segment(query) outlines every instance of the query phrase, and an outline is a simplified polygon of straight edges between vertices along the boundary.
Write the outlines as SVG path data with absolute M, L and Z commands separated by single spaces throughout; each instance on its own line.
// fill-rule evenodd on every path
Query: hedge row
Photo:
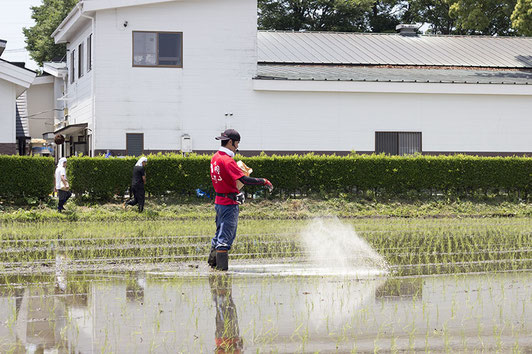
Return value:
M 13 156 L 0 155 L 0 198 L 11 200 L 19 201 L 31 199 L 45 199 L 53 189 L 54 185 L 54 174 L 55 168 L 53 158 L 45 157 Z
M 394 193 L 402 193 L 410 191 L 457 191 L 463 193 L 478 191 L 491 191 L 522 192 L 526 195 L 532 188 L 532 158 L 516 157 L 478 157 L 462 155 L 448 156 L 415 156 L 409 157 L 373 155 L 330 156 L 309 154 L 307 155 L 238 157 L 254 170 L 252 176 L 268 178 L 275 186 L 274 195 L 327 193 L 334 194 L 373 190 Z M 210 155 L 194 155 L 187 157 L 160 154 L 148 156 L 147 174 L 148 182 L 145 190 L 153 195 L 163 195 L 168 193 L 185 194 L 193 193 L 198 188 L 207 191 L 212 191 L 209 169 Z M 78 193 L 87 193 L 96 198 L 108 198 L 126 191 L 130 183 L 132 168 L 137 159 L 131 158 L 82 158 L 70 158 L 69 170 L 73 192 Z
M 306 155 L 238 157 L 254 170 L 252 176 L 268 178 L 275 186 L 274 195 L 327 193 L 336 194 L 370 190 L 393 193 L 402 193 L 412 191 L 457 191 L 463 193 L 487 191 L 521 192 L 526 195 L 532 190 L 532 158 L 516 157 L 477 157 L 461 155 L 449 156 L 415 156 L 407 157 L 376 155 L 326 156 L 310 154 Z M 179 194 L 193 194 L 197 188 L 212 193 L 209 171 L 210 156 L 204 155 L 181 156 L 160 154 L 148 156 L 146 191 L 152 195 Z M 85 194 L 94 199 L 109 199 L 116 195 L 123 195 L 130 185 L 132 169 L 137 158 L 78 157 L 69 159 L 67 171 L 73 192 L 79 195 Z M 45 198 L 53 188 L 54 161 L 49 158 L 0 156 L 2 171 L 0 178 L 0 198 Z M 255 189 L 245 187 L 249 192 Z

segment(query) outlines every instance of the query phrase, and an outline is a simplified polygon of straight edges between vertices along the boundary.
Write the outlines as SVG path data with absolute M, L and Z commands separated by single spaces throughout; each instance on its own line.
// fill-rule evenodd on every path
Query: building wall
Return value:
M 0 154 L 12 154 L 16 153 L 16 109 L 15 105 L 16 99 L 16 93 L 15 86 L 9 82 L 0 79 Z
M 43 139 L 43 133 L 54 131 L 54 95 L 53 78 L 50 78 L 51 83 L 32 85 L 27 91 L 27 96 L 29 131 L 31 138 Z
M 288 151 L 347 151 L 370 152 L 375 150 L 375 131 L 422 132 L 422 148 L 426 152 L 532 152 L 532 140 L 528 139 L 532 128 L 532 120 L 528 119 L 532 110 L 532 97 L 525 95 L 480 95 L 372 93 L 312 92 L 275 92 L 257 91 L 252 104 L 257 108 L 253 118 L 241 124 L 243 139 L 240 146 L 241 150 Z
M 67 44 L 67 62 L 69 75 L 67 78 L 67 95 L 66 100 L 68 108 L 68 124 L 88 123 L 92 125 L 93 121 L 92 117 L 93 113 L 92 106 L 93 102 L 92 95 L 92 82 L 93 70 L 87 72 L 87 46 L 86 42 L 92 30 L 91 25 L 87 25 L 81 30 L 74 40 Z M 78 76 L 79 70 L 78 64 L 79 46 L 83 42 L 83 75 L 80 79 Z M 75 79 L 73 83 L 71 82 L 70 69 L 74 64 L 74 73 Z M 72 50 L 76 50 L 74 63 L 71 62 L 71 54 Z
M 532 153 L 532 144 L 525 134 L 532 128 L 532 122 L 526 118 L 532 108 L 531 95 L 451 93 L 431 93 L 272 91 L 253 90 L 253 81 L 256 71 L 256 5 L 254 1 L 240 0 L 186 0 L 97 11 L 93 41 L 93 70 L 82 78 L 69 86 L 68 101 L 72 124 L 87 122 L 94 133 L 93 142 L 97 154 L 108 149 L 119 154 L 126 154 L 126 133 L 143 133 L 145 152 L 178 151 L 182 134 L 191 135 L 193 149 L 200 152 L 216 150 L 219 144 L 212 138 L 228 127 L 239 129 L 242 135 L 241 151 L 251 153 L 266 152 L 374 152 L 376 131 L 413 131 L 422 133 L 423 152 L 432 153 L 460 152 L 469 153 Z M 132 66 L 132 31 L 170 31 L 183 32 L 183 68 L 152 68 Z M 89 25 L 68 47 L 77 49 L 81 40 L 86 40 L 92 29 Z M 94 77 L 95 121 L 91 120 L 91 82 Z
M 250 103 L 253 94 L 252 79 L 256 71 L 256 2 L 247 0 L 190 0 L 123 8 L 96 12 L 96 22 L 94 50 L 94 61 L 96 105 L 96 149 L 110 149 L 124 153 L 126 148 L 126 133 L 144 133 L 144 145 L 146 150 L 179 150 L 183 133 L 191 135 L 193 149 L 212 148 L 213 137 L 229 125 L 250 119 L 252 110 Z M 183 68 L 158 68 L 132 67 L 132 31 L 170 31 L 183 32 Z M 128 20 L 128 27 L 122 26 Z M 233 113 L 232 119 L 226 114 Z

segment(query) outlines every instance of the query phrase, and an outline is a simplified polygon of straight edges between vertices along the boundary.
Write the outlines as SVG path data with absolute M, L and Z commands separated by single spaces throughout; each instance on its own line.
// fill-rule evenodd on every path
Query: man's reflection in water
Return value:
M 238 320 L 236 307 L 232 298 L 232 279 L 231 275 L 225 274 L 213 274 L 209 276 L 209 282 L 211 290 L 212 298 L 215 304 L 216 310 L 216 328 L 215 337 L 216 348 L 215 353 L 241 353 L 243 348 L 243 342 L 239 334 Z

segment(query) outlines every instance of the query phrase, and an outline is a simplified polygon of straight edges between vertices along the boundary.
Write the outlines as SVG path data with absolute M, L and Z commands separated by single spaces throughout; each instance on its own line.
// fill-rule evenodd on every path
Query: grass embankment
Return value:
M 532 204 L 520 201 L 513 201 L 503 198 L 492 197 L 483 199 L 471 200 L 450 199 L 412 200 L 393 199 L 389 200 L 369 200 L 363 199 L 353 200 L 338 198 L 323 200 L 309 198 L 303 199 L 271 200 L 252 201 L 241 206 L 240 219 L 307 219 L 319 216 L 336 216 L 342 218 L 373 218 L 394 217 L 417 218 L 462 217 L 532 217 Z M 212 201 L 201 199 L 173 200 L 162 199 L 150 199 L 146 202 L 145 212 L 139 215 L 135 206 L 123 211 L 121 203 L 95 204 L 71 201 L 67 205 L 67 211 L 60 215 L 55 209 L 56 201 L 51 200 L 49 203 L 22 207 L 0 204 L 0 222 L 25 221 L 112 221 L 198 219 L 215 217 Z

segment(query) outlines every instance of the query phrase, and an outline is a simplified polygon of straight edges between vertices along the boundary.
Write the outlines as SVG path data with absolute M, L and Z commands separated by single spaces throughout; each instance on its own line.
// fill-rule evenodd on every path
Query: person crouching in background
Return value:
M 131 199 L 124 204 L 124 208 L 128 205 L 132 206 L 137 205 L 139 212 L 142 212 L 144 208 L 145 196 L 145 188 L 146 180 L 145 167 L 147 163 L 147 157 L 141 157 L 137 162 L 133 169 L 132 181 L 131 188 L 131 194 L 133 195 L 133 199 Z
M 67 159 L 63 157 L 64 158 L 60 158 L 55 171 L 55 185 L 54 190 L 58 196 L 58 211 L 61 212 L 64 210 L 64 205 L 71 196 L 72 194 L 69 189 L 70 189 L 66 174 Z

